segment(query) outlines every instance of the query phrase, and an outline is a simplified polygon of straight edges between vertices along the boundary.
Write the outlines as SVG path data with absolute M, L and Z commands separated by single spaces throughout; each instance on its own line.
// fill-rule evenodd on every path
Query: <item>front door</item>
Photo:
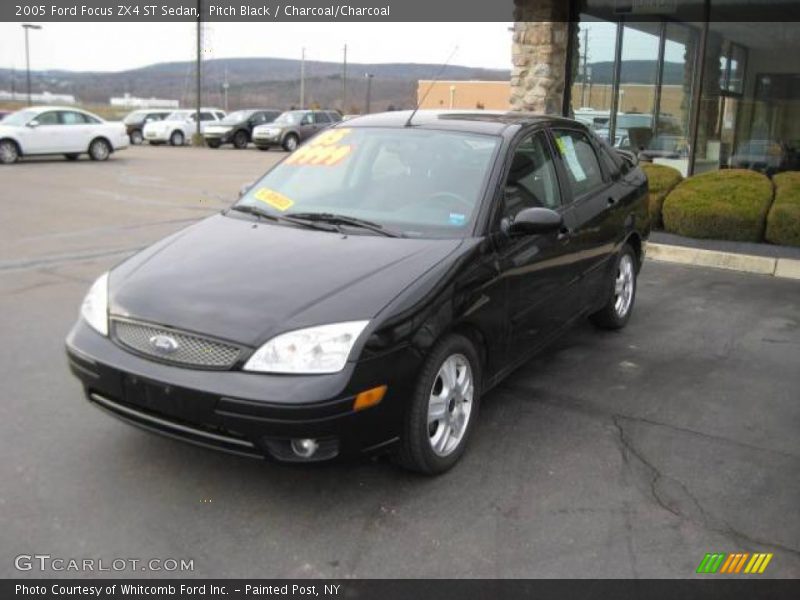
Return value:
M 522 359 L 551 338 L 573 318 L 579 298 L 576 282 L 580 279 L 573 254 L 572 240 L 568 230 L 574 218 L 571 210 L 562 204 L 562 195 L 550 143 L 546 135 L 540 131 L 524 136 L 514 150 L 508 165 L 498 223 L 499 229 L 507 229 L 517 213 L 526 208 L 537 207 L 549 208 L 561 213 L 566 221 L 562 231 L 539 235 L 498 236 L 498 266 L 508 285 L 509 345 L 509 364 Z
M 62 125 L 60 140 L 61 145 L 60 150 L 66 152 L 86 152 L 92 139 L 95 128 L 94 124 L 88 121 L 84 114 L 76 111 L 60 111 L 60 117 Z
M 28 125 L 21 133 L 23 154 L 39 154 L 57 152 L 59 147 L 59 139 L 62 128 L 57 111 L 48 111 L 40 114 L 32 121 Z

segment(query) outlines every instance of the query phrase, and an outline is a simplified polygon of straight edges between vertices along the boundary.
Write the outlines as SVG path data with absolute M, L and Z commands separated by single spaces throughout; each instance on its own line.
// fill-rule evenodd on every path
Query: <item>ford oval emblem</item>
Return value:
M 179 348 L 179 344 L 173 337 L 162 334 L 158 334 L 149 338 L 149 342 L 152 347 L 161 353 L 166 354 L 172 354 Z

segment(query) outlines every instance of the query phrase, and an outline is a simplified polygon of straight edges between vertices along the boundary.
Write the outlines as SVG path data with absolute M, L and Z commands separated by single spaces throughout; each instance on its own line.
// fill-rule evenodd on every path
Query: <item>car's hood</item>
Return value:
M 461 240 L 419 240 L 367 235 L 346 235 L 264 223 L 257 225 L 247 217 L 217 215 L 200 222 L 160 242 L 126 261 L 112 271 L 110 279 L 110 309 L 113 314 L 198 332 L 252 346 L 259 345 L 277 333 L 311 325 L 373 318 L 394 298 L 419 277 L 454 251 L 461 244 Z

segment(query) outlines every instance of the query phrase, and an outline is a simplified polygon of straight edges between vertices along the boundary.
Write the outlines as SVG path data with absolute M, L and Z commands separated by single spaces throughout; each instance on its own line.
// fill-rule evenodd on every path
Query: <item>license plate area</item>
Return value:
M 129 404 L 153 413 L 175 417 L 182 420 L 195 421 L 205 421 L 205 417 L 213 414 L 213 401 L 205 397 L 190 395 L 180 388 L 146 380 L 133 375 L 124 375 L 122 384 L 124 401 Z

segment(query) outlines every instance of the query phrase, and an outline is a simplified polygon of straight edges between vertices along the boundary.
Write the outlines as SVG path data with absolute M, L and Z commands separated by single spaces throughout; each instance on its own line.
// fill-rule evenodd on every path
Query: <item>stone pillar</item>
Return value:
M 562 0 L 515 0 L 511 84 L 510 102 L 512 109 L 554 115 L 561 114 L 567 70 L 567 51 L 569 34 L 568 11 L 569 3 Z

